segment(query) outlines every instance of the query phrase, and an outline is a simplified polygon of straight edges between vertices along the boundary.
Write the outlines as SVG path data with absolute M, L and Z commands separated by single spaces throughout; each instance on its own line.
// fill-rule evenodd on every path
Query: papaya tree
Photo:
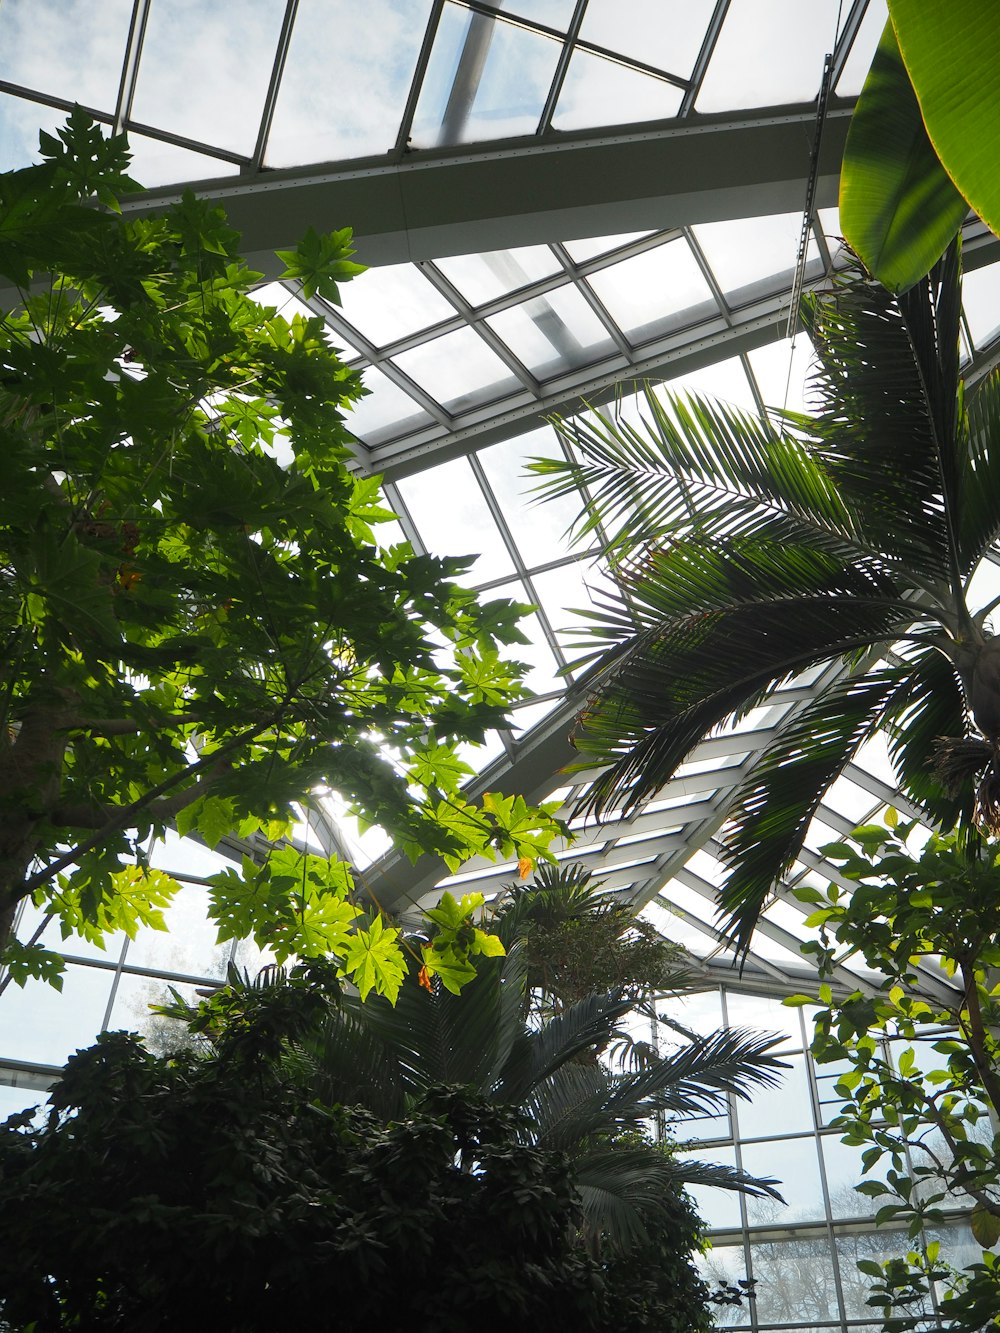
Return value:
M 393 517 L 380 499 L 378 479 L 352 474 L 345 413 L 365 390 L 329 344 L 322 319 L 279 312 L 253 298 L 260 276 L 246 268 L 222 211 L 189 194 L 159 217 L 122 215 L 118 198 L 132 190 L 125 139 L 107 138 L 78 110 L 57 136 L 42 135 L 42 164 L 0 177 L 0 419 L 5 467 L 0 514 L 0 944 L 14 978 L 59 973 L 56 956 L 10 938 L 15 911 L 25 898 L 95 941 L 108 931 L 158 923 L 175 884 L 148 866 L 147 845 L 171 823 L 213 845 L 230 833 L 280 839 L 316 788 L 330 788 L 412 853 L 538 855 L 557 827 L 548 815 L 498 798 L 474 808 L 461 797 L 457 744 L 481 739 L 521 693 L 521 666 L 501 659 L 523 609 L 505 599 L 483 603 L 455 582 L 464 561 L 416 555 L 407 544 L 378 543 L 374 526 Z M 403 975 L 396 931 L 375 918 L 359 922 L 349 865 L 301 855 L 288 843 L 271 858 L 216 877 L 209 896 L 222 938 L 253 931 L 283 957 L 341 951 L 361 985 L 391 993 Z M 306 295 L 337 301 L 339 285 L 358 274 L 347 230 L 306 238 L 279 258 Z

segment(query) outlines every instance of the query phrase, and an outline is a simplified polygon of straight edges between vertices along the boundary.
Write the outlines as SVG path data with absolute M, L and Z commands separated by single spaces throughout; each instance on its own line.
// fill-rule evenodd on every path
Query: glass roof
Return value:
M 4 0 L 0 25 L 0 142 L 7 167 L 23 161 L 35 148 L 39 105 L 56 111 L 78 101 L 107 123 L 129 130 L 137 155 L 136 172 L 147 186 L 232 172 L 357 159 L 606 125 L 610 108 L 619 124 L 757 107 L 805 103 L 815 96 L 824 53 L 837 53 L 838 92 L 850 97 L 877 41 L 884 3 L 862 24 L 865 6 L 834 0 L 682 0 L 505 0 L 499 3 L 422 0 L 243 0 L 237 41 L 230 6 L 198 0 L 110 0 Z
M 514 711 L 512 729 L 467 754 L 478 790 L 522 790 L 529 800 L 562 795 L 569 811 L 586 775 L 566 778 L 580 614 L 614 588 L 591 552 L 566 545 L 573 504 L 533 506 L 525 461 L 562 448 L 545 415 L 605 403 L 647 377 L 726 399 L 750 409 L 804 406 L 809 346 L 785 338 L 806 193 L 805 171 L 765 159 L 771 179 L 740 180 L 747 138 L 786 124 L 811 135 L 825 54 L 833 56 L 832 126 L 844 124 L 886 17 L 882 0 L 507 0 L 502 4 L 435 0 L 245 0 L 237 42 L 230 8 L 218 0 L 4 0 L 0 7 L 0 169 L 32 161 L 39 129 L 52 130 L 76 100 L 110 128 L 127 130 L 135 155 L 133 174 L 151 188 L 213 179 L 209 192 L 259 209 L 267 224 L 285 228 L 270 246 L 295 242 L 303 189 L 367 190 L 380 208 L 402 178 L 432 182 L 426 216 L 395 240 L 390 262 L 361 238 L 359 255 L 376 266 L 344 290 L 342 307 L 309 301 L 372 391 L 352 416 L 358 470 L 381 474 L 401 530 L 419 551 L 475 555 L 470 584 L 537 607 L 526 623 L 532 698 Z M 798 879 L 821 884 L 837 877 L 819 849 L 897 798 L 883 746 L 871 745 L 831 790 L 792 875 L 765 913 L 741 983 L 714 925 L 720 835 L 731 790 L 780 717 L 808 702 L 814 682 L 796 680 L 739 728 L 705 741 L 656 800 L 632 817 L 576 827 L 577 841 L 559 854 L 585 864 L 732 985 L 794 986 L 803 974 L 804 911 L 789 891 Z M 537 160 L 540 186 L 567 144 L 608 151 L 585 188 L 601 206 L 605 234 L 590 233 L 573 208 L 530 216 L 532 197 L 504 197 L 487 228 L 449 229 L 435 220 L 457 206 L 452 165 L 476 164 L 485 188 L 506 162 Z M 511 878 L 513 868 L 474 863 L 446 882 L 439 862 L 404 863 L 372 832 L 360 843 L 332 796 L 309 833 L 325 847 L 348 846 L 387 907 L 430 901 L 438 884 L 472 882 L 489 893 Z M 967 227 L 966 347 L 974 376 L 1000 359 L 1000 272 L 994 240 L 977 224 Z M 687 194 L 685 181 L 617 181 L 618 149 L 690 143 L 693 135 L 709 184 Z M 220 974 L 201 919 L 190 916 L 178 958 L 129 944 L 124 976 L 178 975 L 189 985 Z M 831 187 L 807 221 L 804 282 L 822 282 L 837 265 L 839 225 Z M 162 854 L 196 885 L 202 872 L 179 841 Z M 293 309 L 302 293 L 271 283 L 260 299 Z M 854 986 L 869 981 L 852 963 L 840 978 Z M 78 970 L 120 965 L 79 956 Z M 329 225 L 355 221 L 339 211 Z

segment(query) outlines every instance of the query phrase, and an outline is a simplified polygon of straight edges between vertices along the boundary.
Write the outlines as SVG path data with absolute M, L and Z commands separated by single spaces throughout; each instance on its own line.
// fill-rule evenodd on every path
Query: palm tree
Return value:
M 523 1107 L 531 1141 L 540 1148 L 565 1151 L 573 1158 L 589 1241 L 624 1246 L 646 1239 L 644 1218 L 663 1217 L 679 1207 L 679 1188 L 686 1184 L 707 1184 L 780 1199 L 773 1181 L 756 1179 L 729 1167 L 677 1158 L 643 1135 L 656 1116 L 687 1116 L 724 1110 L 727 1094 L 746 1098 L 754 1087 L 775 1086 L 782 1063 L 773 1053 L 776 1038 L 737 1029 L 690 1039 L 674 1053 L 647 1060 L 631 1072 L 614 1074 L 593 1056 L 620 1035 L 620 1021 L 633 1005 L 633 997 L 618 991 L 590 995 L 533 1028 L 524 1022 L 527 969 L 524 951 L 515 944 L 506 957 L 480 960 L 477 977 L 456 996 L 437 986 L 430 995 L 415 984 L 403 986 L 395 1007 L 371 999 L 364 1005 L 347 997 L 330 1011 L 319 1041 L 300 1043 L 292 1060 L 296 1077 L 324 1104 L 362 1104 L 386 1119 L 396 1118 L 428 1089 L 441 1084 L 470 1087 L 498 1103 Z
M 530 1010 L 544 1014 L 558 1011 L 592 993 L 613 988 L 631 995 L 638 1011 L 650 1013 L 653 995 L 672 994 L 704 983 L 691 965 L 693 961 L 683 947 L 666 939 L 652 924 L 635 915 L 634 907 L 612 890 L 606 890 L 581 863 L 538 863 L 529 882 L 512 881 L 492 905 L 491 928 L 508 948 L 520 941 L 527 967 L 526 998 Z
M 853 260 L 828 291 L 807 298 L 803 309 L 818 361 L 812 380 L 815 415 L 776 413 L 775 425 L 712 401 L 648 392 L 641 428 L 602 415 L 556 423 L 577 461 L 536 460 L 544 494 L 588 496 L 577 530 L 609 530 L 607 546 L 623 595 L 594 616 L 590 696 L 577 721 L 574 739 L 584 768 L 604 766 L 581 803 L 588 814 L 633 809 L 663 786 L 703 737 L 766 702 L 779 685 L 809 668 L 840 664 L 808 705 L 786 718 L 737 789 L 725 838 L 728 877 L 719 897 L 727 931 L 742 952 L 775 880 L 791 867 L 823 794 L 865 741 L 884 728 L 902 788 L 934 821 L 949 826 L 974 814 L 973 776 L 988 765 L 976 814 L 995 826 L 1000 776 L 1000 643 L 985 628 L 995 601 L 974 611 L 969 604 L 970 579 L 1000 532 L 1000 376 L 991 374 L 966 398 L 959 373 L 960 261 L 956 243 L 923 281 L 898 297 L 884 290 Z

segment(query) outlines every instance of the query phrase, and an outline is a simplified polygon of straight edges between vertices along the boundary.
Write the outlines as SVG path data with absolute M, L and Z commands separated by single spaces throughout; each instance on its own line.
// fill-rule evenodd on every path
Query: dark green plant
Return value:
M 650 923 L 642 920 L 618 894 L 603 889 L 584 867 L 566 862 L 538 865 L 531 882 L 510 884 L 496 905 L 490 926 L 508 947 L 519 941 L 527 968 L 527 992 L 538 997 L 540 1005 L 561 1009 L 599 991 L 620 990 L 638 1003 L 653 993 L 679 989 L 689 978 L 684 948 L 665 939 Z
M 1000 376 L 991 374 L 966 396 L 959 372 L 960 268 L 955 246 L 924 281 L 894 298 L 854 264 L 804 307 L 817 358 L 813 415 L 779 414 L 777 425 L 702 399 L 647 392 L 648 419 L 638 428 L 599 415 L 556 424 L 576 460 L 537 462 L 548 494 L 588 493 L 579 531 L 605 523 L 624 596 L 593 616 L 596 664 L 574 737 L 582 768 L 602 767 L 583 801 L 584 810 L 630 812 L 661 788 L 706 735 L 766 704 L 777 688 L 801 671 L 822 672 L 809 703 L 788 713 L 738 784 L 724 836 L 728 875 L 719 900 L 732 938 L 743 951 L 774 882 L 793 864 L 822 796 L 867 738 L 885 728 L 899 779 L 908 796 L 945 828 L 972 814 L 974 777 L 985 769 L 979 812 L 995 821 L 1000 705 L 998 643 L 986 626 L 995 604 L 970 605 L 970 579 L 1000 531 Z M 930 769 L 943 754 L 948 781 Z
M 344 414 L 364 390 L 329 344 L 322 319 L 281 315 L 252 297 L 260 276 L 247 269 L 222 211 L 190 195 L 155 218 L 120 213 L 117 197 L 133 189 L 124 138 L 107 139 L 77 110 L 57 138 L 42 135 L 43 164 L 0 177 L 0 277 L 17 302 L 0 315 L 0 407 L 4 460 L 0 525 L 0 947 L 15 978 L 58 975 L 58 956 L 8 939 L 14 912 L 26 897 L 55 916 L 62 930 L 100 942 L 106 932 L 158 924 L 175 884 L 146 866 L 144 847 L 170 823 L 215 845 L 226 834 L 282 836 L 317 785 L 333 788 L 410 851 L 535 857 L 557 827 L 548 816 L 501 797 L 475 807 L 461 797 L 456 743 L 480 739 L 521 692 L 519 666 L 500 659 L 502 645 L 524 641 L 515 624 L 521 609 L 505 600 L 482 604 L 453 580 L 467 562 L 414 555 L 408 545 L 379 546 L 372 527 L 393 516 L 380 499 L 378 479 L 354 475 Z M 223 939 L 252 932 L 282 956 L 344 951 L 352 917 L 350 866 L 305 858 L 288 847 L 267 861 L 216 877 L 209 896 Z M 311 231 L 296 250 L 282 253 L 286 279 L 331 302 L 355 273 L 347 230 L 320 237 Z M 392 991 L 401 973 L 395 933 L 376 923 L 351 935 L 352 968 L 362 985 Z
M 784 1065 L 773 1052 L 774 1037 L 731 1029 L 690 1040 L 626 1073 L 613 1073 L 594 1057 L 616 1039 L 633 999 L 620 991 L 591 995 L 546 1019 L 525 1023 L 527 966 L 520 946 L 513 946 L 504 958 L 482 958 L 476 976 L 456 996 L 437 983 L 428 992 L 415 985 L 403 986 L 395 1008 L 379 1000 L 362 1005 L 348 998 L 331 1011 L 320 1035 L 303 1044 L 293 1058 L 294 1077 L 324 1103 L 363 1104 L 384 1119 L 397 1118 L 432 1086 L 467 1086 L 496 1104 L 518 1107 L 526 1114 L 529 1138 L 539 1148 L 570 1153 L 584 1210 L 584 1231 L 592 1243 L 626 1247 L 646 1239 L 646 1221 L 669 1214 L 684 1184 L 708 1184 L 777 1198 L 773 1180 L 760 1181 L 728 1167 L 678 1157 L 644 1137 L 649 1124 L 659 1117 L 718 1110 L 729 1095 L 748 1097 L 755 1087 L 774 1086 Z M 211 1007 L 197 1022 L 211 1032 Z M 232 1003 L 240 1004 L 238 985 Z
M 809 923 L 819 928 L 819 939 L 803 947 L 817 959 L 823 983 L 812 1051 L 820 1062 L 842 1061 L 848 1067 L 834 1086 L 845 1102 L 834 1124 L 848 1143 L 862 1150 L 863 1171 L 881 1173 L 857 1187 L 876 1203 L 875 1224 L 905 1227 L 912 1246 L 907 1254 L 882 1263 L 869 1258 L 858 1266 L 875 1281 L 869 1303 L 879 1310 L 889 1331 L 938 1327 L 930 1316 L 917 1313 L 934 1280 L 943 1294 L 948 1328 L 970 1332 L 994 1325 L 982 1317 L 1000 1311 L 1000 1264 L 993 1250 L 1000 1238 L 1000 988 L 1000 847 L 974 840 L 932 835 L 918 855 L 907 846 L 916 825 L 897 825 L 893 814 L 887 827 L 872 825 L 856 830 L 850 843 L 822 849 L 854 888 L 800 889 L 797 895 L 815 908 Z M 934 1232 L 962 1207 L 971 1210 L 970 1227 L 983 1249 L 980 1261 L 961 1271 L 944 1262 Z M 837 964 L 855 955 L 879 978 L 876 992 L 833 993 Z M 943 984 L 929 993 L 915 968 L 918 963 L 940 967 Z
M 227 994 L 212 1006 L 212 1047 L 158 1059 L 127 1033 L 104 1034 L 93 1048 L 72 1057 L 41 1121 L 24 1114 L 0 1127 L 0 1322 L 41 1333 L 59 1330 L 169 1330 L 212 1327 L 245 1333 L 281 1328 L 432 1327 L 444 1333 L 509 1333 L 510 1328 L 552 1328 L 556 1333 L 706 1329 L 706 1288 L 675 1252 L 664 1254 L 664 1276 L 638 1292 L 624 1263 L 597 1261 L 576 1240 L 579 1212 L 573 1174 L 563 1154 L 531 1142 L 521 1113 L 466 1090 L 426 1088 L 398 1117 L 385 1119 L 308 1094 L 288 1075 L 287 1050 L 304 1042 L 338 999 L 337 979 L 328 965 L 316 965 L 284 982 Z M 685 1241 L 697 1235 L 690 1211 L 682 1215 Z

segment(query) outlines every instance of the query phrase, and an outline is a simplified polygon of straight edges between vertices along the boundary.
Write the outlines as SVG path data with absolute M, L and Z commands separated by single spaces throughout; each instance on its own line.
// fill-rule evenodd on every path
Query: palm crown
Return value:
M 774 881 L 792 865 L 823 794 L 865 740 L 884 727 L 902 787 L 935 821 L 950 824 L 973 811 L 971 783 L 956 793 L 932 767 L 944 740 L 954 773 L 995 765 L 1000 728 L 1000 645 L 984 628 L 992 605 L 970 609 L 970 579 L 1000 531 L 1000 380 L 995 372 L 966 398 L 959 373 L 960 263 L 956 244 L 923 281 L 899 297 L 886 292 L 853 261 L 828 291 L 806 298 L 804 312 L 816 354 L 814 414 L 775 413 L 775 425 L 706 399 L 647 394 L 642 428 L 599 415 L 556 423 L 576 461 L 537 460 L 544 494 L 587 494 L 578 532 L 604 527 L 623 599 L 594 614 L 595 663 L 574 737 L 583 768 L 603 767 L 583 802 L 590 812 L 629 811 L 660 789 L 702 738 L 765 702 L 779 685 L 805 669 L 839 663 L 807 705 L 786 718 L 737 789 L 726 834 L 728 877 L 720 896 L 729 933 L 743 951 Z M 971 718 L 983 739 L 969 741 Z

